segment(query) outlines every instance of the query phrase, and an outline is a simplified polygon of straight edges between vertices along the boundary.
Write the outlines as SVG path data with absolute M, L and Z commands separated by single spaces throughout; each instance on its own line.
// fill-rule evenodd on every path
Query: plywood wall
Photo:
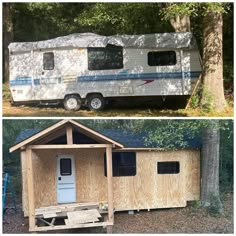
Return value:
M 186 201 L 199 199 L 200 191 L 200 155 L 198 150 L 182 150 L 178 151 L 154 152 L 137 152 L 136 156 L 137 170 L 136 176 L 128 177 L 113 177 L 114 206 L 117 210 L 140 209 L 147 209 L 173 207 L 182 207 L 186 206 Z M 107 180 L 104 174 L 104 154 L 105 150 L 99 149 L 94 150 L 83 149 L 79 150 L 40 150 L 34 151 L 33 156 L 35 191 L 35 207 L 57 205 L 56 186 L 56 156 L 62 154 L 69 154 L 73 155 L 75 159 L 76 179 L 76 198 L 77 202 L 82 202 L 107 201 Z M 180 174 L 157 175 L 157 161 L 180 161 Z M 27 216 L 27 194 L 24 158 L 22 158 L 23 190 L 23 208 Z

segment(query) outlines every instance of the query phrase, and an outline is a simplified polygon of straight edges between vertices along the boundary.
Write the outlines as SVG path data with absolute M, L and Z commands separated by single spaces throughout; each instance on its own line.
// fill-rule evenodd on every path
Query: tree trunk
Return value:
M 9 55 L 8 46 L 13 40 L 13 30 L 12 13 L 13 5 L 10 3 L 3 3 L 3 48 L 4 52 L 3 65 L 3 82 L 9 82 Z
M 224 111 L 226 104 L 224 95 L 223 76 L 223 71 L 222 48 L 222 29 L 223 24 L 222 13 L 215 12 L 211 12 L 203 17 L 203 90 L 202 105 L 207 104 L 209 108 L 213 109 L 218 112 Z
M 218 213 L 222 213 L 223 209 L 219 193 L 219 155 L 220 137 L 220 133 L 218 128 L 203 128 L 203 136 L 202 141 L 203 139 L 202 152 L 202 171 L 201 194 L 201 205 L 204 207 L 209 207 Z M 219 122 L 217 121 L 211 121 L 214 122 Z
M 190 16 L 185 15 L 183 16 L 177 16 L 170 19 L 170 22 L 176 33 L 177 32 L 189 32 L 191 31 L 190 24 Z

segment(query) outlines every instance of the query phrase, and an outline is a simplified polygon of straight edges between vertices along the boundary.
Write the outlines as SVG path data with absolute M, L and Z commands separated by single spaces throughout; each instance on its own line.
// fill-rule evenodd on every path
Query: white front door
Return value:
M 57 158 L 57 199 L 58 203 L 69 203 L 76 202 L 76 193 L 75 168 L 75 164 L 73 156 L 69 155 L 62 155 Z

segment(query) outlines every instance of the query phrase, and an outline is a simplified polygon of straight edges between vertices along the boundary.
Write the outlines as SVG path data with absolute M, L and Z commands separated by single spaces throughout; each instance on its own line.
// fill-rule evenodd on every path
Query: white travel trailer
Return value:
M 169 96 L 175 95 L 182 96 L 190 95 L 195 84 L 201 72 L 200 57 L 194 37 L 191 33 L 171 33 L 139 35 L 107 36 L 102 36 L 90 33 L 83 33 L 79 34 L 74 34 L 45 41 L 12 43 L 9 45 L 10 57 L 10 86 L 13 102 L 18 103 L 35 102 L 43 104 L 64 102 L 64 107 L 68 110 L 78 110 L 83 103 L 93 110 L 99 110 L 103 108 L 105 103 L 105 99 L 118 97 Z

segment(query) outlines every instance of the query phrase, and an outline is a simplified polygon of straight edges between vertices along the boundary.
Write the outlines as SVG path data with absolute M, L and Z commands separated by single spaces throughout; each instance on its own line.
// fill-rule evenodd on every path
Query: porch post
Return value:
M 114 223 L 113 203 L 113 192 L 112 171 L 112 147 L 107 147 L 106 150 L 106 157 L 107 171 L 107 175 L 108 193 L 108 222 Z M 107 233 L 112 233 L 112 226 L 107 226 Z
M 35 226 L 35 205 L 34 192 L 34 188 L 33 171 L 32 154 L 32 150 L 28 148 L 26 150 L 26 154 L 27 172 L 27 176 L 28 200 L 29 219 L 29 230 L 32 231 L 34 230 Z

